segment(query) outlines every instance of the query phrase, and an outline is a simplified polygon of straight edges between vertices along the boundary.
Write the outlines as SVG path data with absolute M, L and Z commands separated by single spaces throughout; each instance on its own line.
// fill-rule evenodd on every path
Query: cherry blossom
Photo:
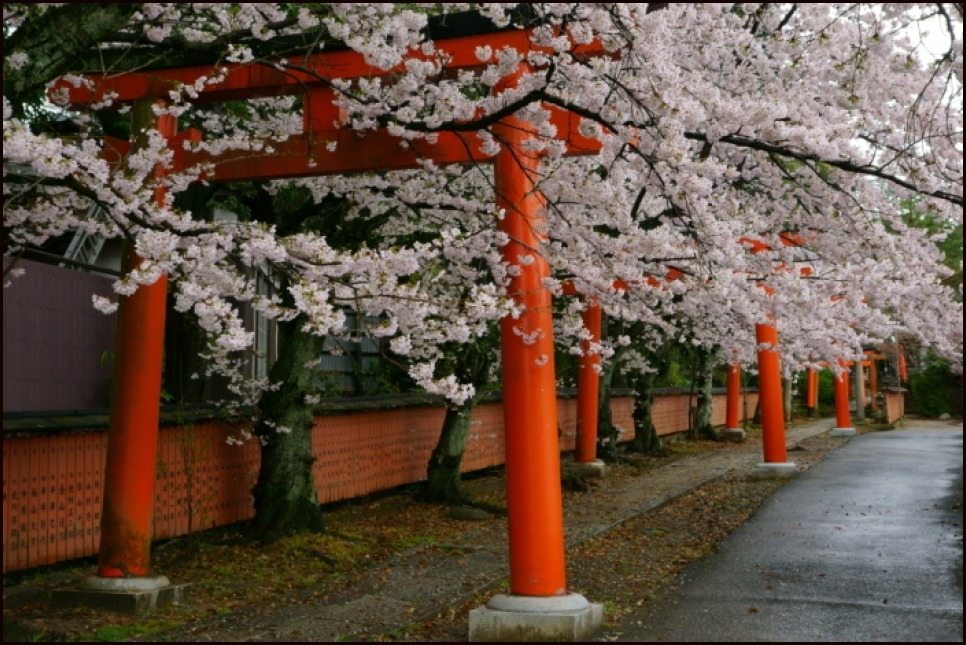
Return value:
M 36 129 L 5 94 L 3 110 L 5 258 L 76 229 L 130 240 L 145 262 L 116 282 L 122 295 L 168 274 L 178 310 L 192 311 L 211 338 L 211 369 L 235 373 L 252 339 L 242 323 L 241 303 L 282 321 L 303 313 L 313 334 L 343 335 L 346 307 L 387 322 L 372 331 L 414 362 L 410 373 L 423 387 L 460 402 L 473 392 L 436 369 L 446 343 L 473 343 L 494 320 L 523 314 L 506 292 L 507 280 L 543 253 L 553 270 L 548 288 L 559 294 L 565 281 L 599 302 L 610 317 L 643 325 L 654 338 L 683 338 L 752 365 L 755 359 L 754 324 L 775 323 L 788 368 L 855 357 L 864 345 L 908 333 L 962 366 L 962 296 L 939 283 L 945 272 L 933 240 L 902 222 L 909 201 L 932 216 L 962 224 L 962 12 L 958 5 L 700 4 L 669 5 L 569 3 L 417 4 L 343 3 L 304 5 L 149 2 L 103 50 L 150 47 L 161 57 L 190 47 L 213 57 L 209 72 L 171 91 L 155 109 L 205 133 L 200 143 L 184 143 L 218 156 L 230 152 L 264 156 L 303 128 L 299 94 L 211 105 L 198 99 L 236 65 L 268 65 L 281 70 L 298 70 L 304 53 L 346 46 L 387 74 L 354 80 L 331 80 L 344 128 L 385 129 L 405 142 L 431 139 L 446 131 L 477 131 L 480 153 L 493 156 L 503 143 L 493 126 L 512 113 L 533 131 L 527 147 L 543 154 L 537 185 L 546 200 L 545 245 L 507 263 L 499 252 L 507 237 L 496 231 L 492 166 L 436 167 L 429 159 L 419 171 L 289 180 L 320 201 L 334 196 L 351 204 L 347 221 L 383 218 L 372 243 L 358 249 L 337 248 L 315 232 L 282 235 L 259 221 L 206 219 L 175 207 L 175 199 L 210 168 L 173 168 L 173 144 L 149 127 L 119 164 L 110 159 L 96 113 L 123 108 L 109 95 L 85 110 L 51 101 L 77 132 L 68 137 Z M 434 13 L 471 11 L 499 26 L 528 28 L 526 48 L 479 46 L 473 53 L 479 66 L 454 70 L 439 28 L 427 29 Z M 592 156 L 568 157 L 552 111 L 565 110 L 579 116 L 578 133 L 600 146 Z M 562 304 L 555 330 L 530 330 L 521 336 L 553 332 L 566 347 L 580 348 L 582 300 Z M 287 298 L 257 293 L 257 274 L 287 275 Z M 29 15 L 57 5 L 4 6 L 5 30 L 16 30 Z M 5 51 L 5 75 L 30 68 L 29 51 Z M 304 44 L 280 57 L 267 54 L 278 39 L 302 36 Z M 949 47 L 926 53 L 925 29 L 947 33 Z M 238 392 L 256 393 L 265 383 L 238 381 Z M 605 356 L 614 350 L 605 343 L 590 349 Z M 82 68 L 64 78 L 83 84 Z

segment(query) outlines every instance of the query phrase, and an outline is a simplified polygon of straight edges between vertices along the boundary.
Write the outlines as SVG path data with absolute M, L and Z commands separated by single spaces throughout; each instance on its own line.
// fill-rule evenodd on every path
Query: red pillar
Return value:
M 764 459 L 765 463 L 784 463 L 788 462 L 785 441 L 785 427 L 780 364 L 780 356 L 778 350 L 778 336 L 776 328 L 772 325 L 757 324 L 756 329 L 756 340 L 759 346 L 766 346 L 758 350 L 759 378 L 759 391 L 762 421 Z
M 879 408 L 877 400 L 878 386 L 877 372 L 874 352 L 867 352 L 869 355 L 869 377 L 870 391 L 871 409 L 873 413 L 878 412 Z
M 539 161 L 535 153 L 523 149 L 525 123 L 509 117 L 495 129 L 505 144 L 495 160 L 495 181 L 498 205 L 505 213 L 498 226 L 511 240 L 502 250 L 506 261 L 520 268 L 520 274 L 512 278 L 509 292 L 524 311 L 518 318 L 507 317 L 501 321 L 501 340 L 506 446 L 506 470 L 509 542 L 510 592 L 515 595 L 552 596 L 566 594 L 562 509 L 552 323 L 551 294 L 543 282 L 549 275 L 549 266 L 540 251 L 545 223 L 542 197 L 534 190 L 534 179 Z M 533 258 L 529 264 L 521 263 L 521 257 Z
M 735 363 L 730 366 L 728 371 L 726 405 L 726 429 L 741 429 L 741 418 L 740 410 L 741 398 L 740 390 L 741 378 L 741 369 L 739 364 Z
M 813 416 L 817 408 L 818 396 L 818 375 L 815 369 L 809 369 L 807 373 L 806 403 L 806 407 L 808 410 L 808 416 Z
M 849 409 L 849 373 L 845 361 L 839 361 L 839 365 L 842 370 L 835 378 L 836 429 L 846 429 L 851 428 L 851 423 Z
M 146 576 L 150 574 L 150 546 L 153 534 L 154 490 L 156 471 L 167 279 L 164 275 L 153 284 L 142 286 L 131 296 L 119 298 L 113 396 L 111 404 L 98 568 L 97 576 L 110 578 Z M 169 138 L 175 133 L 176 123 L 174 117 L 162 116 L 157 119 L 157 130 Z M 125 261 L 129 268 L 135 268 L 142 260 L 131 250 Z M 146 103 L 134 109 L 149 110 L 150 104 Z M 155 196 L 159 202 L 164 196 L 160 189 Z
M 582 315 L 584 325 L 591 335 L 589 339 L 581 343 L 583 352 L 579 361 L 577 416 L 576 428 L 577 432 L 575 456 L 575 463 L 590 463 L 596 459 L 596 447 L 598 431 L 598 423 L 599 389 L 600 381 L 597 369 L 601 362 L 599 353 L 589 353 L 591 343 L 600 343 L 602 322 L 602 311 L 596 299 L 588 300 L 588 305 Z

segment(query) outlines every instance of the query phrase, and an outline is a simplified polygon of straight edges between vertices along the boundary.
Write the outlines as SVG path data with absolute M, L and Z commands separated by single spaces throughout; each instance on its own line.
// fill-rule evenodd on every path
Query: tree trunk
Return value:
M 696 356 L 697 364 L 697 402 L 694 411 L 694 432 L 695 438 L 704 438 L 714 440 L 720 439 L 713 429 L 713 370 L 716 358 L 716 352 L 699 349 Z
M 635 437 L 628 445 L 629 451 L 658 456 L 665 454 L 665 449 L 653 423 L 652 415 L 653 403 L 653 384 L 656 377 L 656 372 L 649 372 L 641 374 L 636 380 L 634 420 L 635 426 Z
M 794 381 L 788 378 L 782 378 L 783 394 L 783 406 L 784 416 L 786 424 L 790 424 L 792 421 L 792 405 L 793 401 L 792 396 L 793 385 Z
M 420 501 L 432 503 L 469 504 L 495 512 L 504 512 L 503 509 L 469 499 L 460 488 L 462 458 L 468 440 L 473 411 L 489 386 L 490 369 L 496 359 L 499 345 L 499 327 L 495 324 L 490 324 L 486 333 L 469 344 L 451 344 L 445 348 L 452 371 L 460 382 L 472 384 L 477 393 L 457 408 L 447 408 L 440 436 L 427 465 L 427 482 L 422 492 L 417 496 Z
M 283 537 L 302 532 L 320 531 L 324 526 L 311 468 L 316 458 L 312 455 L 311 430 L 313 423 L 312 408 L 304 403 L 305 395 L 313 392 L 316 375 L 304 366 L 321 353 L 321 339 L 301 329 L 304 320 L 301 316 L 294 321 L 279 324 L 279 356 L 270 373 L 271 381 L 281 383 L 279 390 L 266 392 L 260 401 L 261 419 L 255 431 L 262 441 L 261 464 L 258 481 L 254 489 L 255 516 L 252 526 L 253 537 L 265 543 L 271 543 Z
M 457 504 L 465 503 L 467 499 L 460 488 L 462 459 L 469 436 L 473 413 L 479 397 L 471 397 L 461 407 L 447 408 L 440 437 L 433 451 L 428 464 L 426 485 L 419 496 L 420 501 L 432 503 Z
M 610 403 L 613 380 L 617 367 L 628 348 L 622 346 L 616 348 L 615 352 L 604 366 L 600 378 L 598 406 L 598 424 L 597 457 L 607 463 L 615 463 L 619 457 L 617 447 L 620 438 L 618 428 L 614 426 Z
M 864 373 L 861 361 L 856 361 L 853 368 L 853 378 L 852 382 L 854 393 L 855 407 L 855 421 L 862 422 L 866 419 L 865 410 Z

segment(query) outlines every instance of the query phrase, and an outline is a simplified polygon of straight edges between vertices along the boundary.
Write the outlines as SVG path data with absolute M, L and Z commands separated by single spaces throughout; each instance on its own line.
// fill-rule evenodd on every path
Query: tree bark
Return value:
M 315 384 L 315 373 L 304 365 L 321 354 L 321 339 L 301 329 L 304 320 L 301 316 L 293 321 L 279 324 L 279 358 L 270 371 L 270 380 L 281 383 L 279 390 L 265 392 L 260 401 L 261 420 L 256 428 L 256 433 L 262 441 L 261 466 L 254 494 L 255 516 L 251 528 L 252 536 L 264 543 L 272 543 L 283 537 L 303 532 L 321 531 L 324 525 L 312 471 L 315 458 L 312 452 L 311 435 L 313 411 L 304 401 L 306 394 L 311 393 Z
M 865 421 L 865 403 L 864 380 L 864 369 L 860 361 L 856 361 L 853 368 L 853 378 L 852 382 L 853 388 L 853 394 L 855 402 L 855 420 L 859 422 Z
M 635 408 L 633 416 L 635 425 L 635 436 L 628 446 L 629 451 L 658 456 L 663 455 L 666 451 L 653 423 L 652 413 L 653 407 L 653 384 L 657 374 L 653 372 L 648 372 L 640 375 L 635 381 Z
M 600 378 L 600 383 L 598 405 L 598 426 L 597 457 L 607 463 L 615 463 L 619 458 L 618 449 L 619 433 L 618 428 L 614 425 L 611 411 L 610 400 L 613 387 L 613 379 L 620 361 L 628 348 L 624 346 L 619 346 L 603 368 Z M 606 333 L 606 326 L 602 331 L 602 338 Z
M 462 458 L 467 444 L 473 411 L 490 384 L 489 380 L 490 370 L 496 358 L 499 339 L 499 328 L 494 324 L 489 326 L 488 332 L 471 344 L 455 344 L 446 348 L 447 361 L 453 373 L 460 382 L 472 384 L 477 393 L 462 405 L 454 408 L 448 406 L 439 439 L 427 464 L 427 479 L 425 487 L 417 497 L 421 501 L 429 503 L 460 504 L 469 504 L 497 512 L 503 511 L 469 499 L 460 488 Z
M 793 403 L 792 394 L 794 380 L 787 378 L 782 378 L 783 394 L 783 406 L 784 416 L 786 424 L 790 424 L 792 420 Z
M 478 401 L 478 397 L 472 397 L 461 406 L 453 408 L 447 407 L 440 437 L 432 453 L 428 464 L 426 485 L 419 495 L 419 501 L 457 505 L 468 501 L 461 489 L 461 464 L 470 433 L 473 412 Z
M 716 352 L 698 348 L 696 357 L 697 365 L 696 376 L 697 384 L 697 399 L 694 411 L 693 438 L 699 439 L 703 438 L 717 441 L 719 438 L 713 428 L 713 370 L 716 360 Z

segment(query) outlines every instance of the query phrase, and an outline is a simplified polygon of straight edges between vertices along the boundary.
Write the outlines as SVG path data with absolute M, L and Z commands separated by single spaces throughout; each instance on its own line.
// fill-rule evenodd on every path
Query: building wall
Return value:
M 24 275 L 12 280 L 10 286 L 3 289 L 3 411 L 88 409 L 106 407 L 108 403 L 110 369 L 107 363 L 114 346 L 114 316 L 106 316 L 92 308 L 91 294 L 112 297 L 112 278 L 21 259 L 17 265 L 27 270 Z

